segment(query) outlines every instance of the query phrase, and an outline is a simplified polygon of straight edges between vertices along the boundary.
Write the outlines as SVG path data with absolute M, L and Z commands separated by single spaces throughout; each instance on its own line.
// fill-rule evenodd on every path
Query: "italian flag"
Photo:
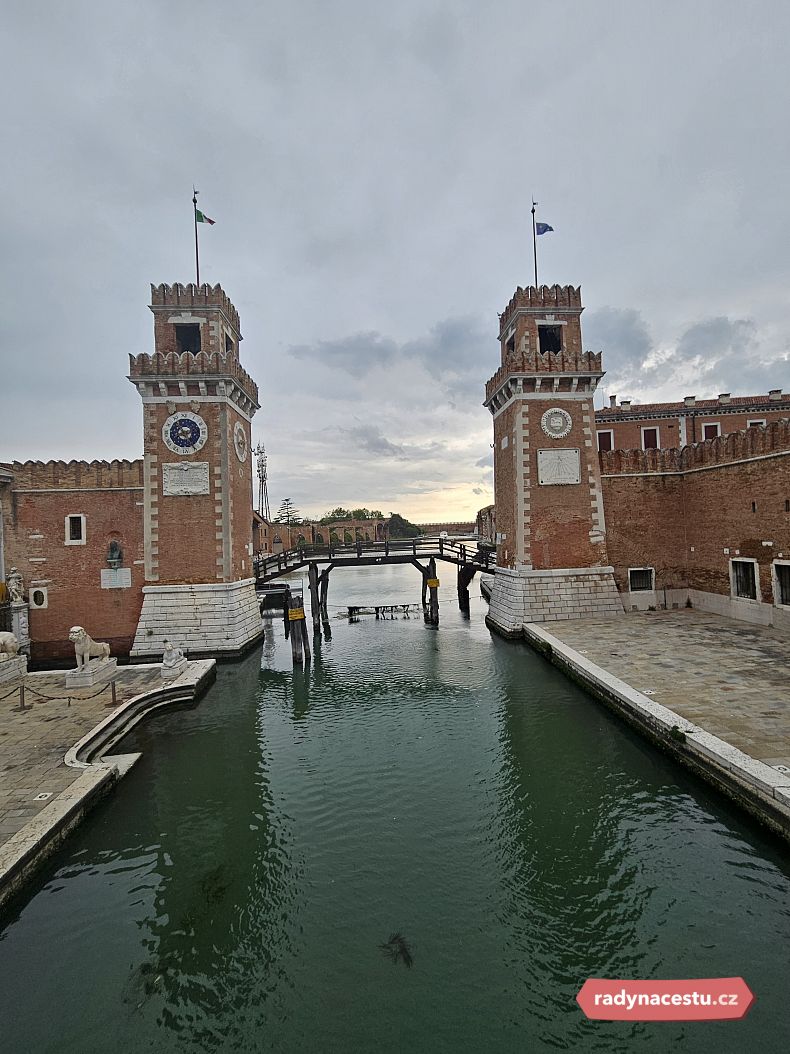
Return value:
M 215 221 L 209 217 L 199 210 L 195 208 L 196 222 L 207 223 L 214 226 Z

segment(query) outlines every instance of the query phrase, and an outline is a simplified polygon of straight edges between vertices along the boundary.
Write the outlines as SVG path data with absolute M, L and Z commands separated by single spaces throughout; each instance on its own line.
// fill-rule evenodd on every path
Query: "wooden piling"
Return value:
M 428 563 L 428 574 L 427 583 L 430 599 L 429 598 L 428 620 L 431 625 L 439 625 L 439 610 L 438 593 L 439 581 L 436 575 L 436 563 L 435 558 L 431 557 Z
M 303 664 L 303 639 L 302 626 L 305 620 L 304 611 L 301 598 L 289 594 L 288 620 L 290 625 L 290 635 L 293 663 L 299 665 Z
M 312 561 L 308 566 L 308 577 L 311 611 L 314 632 L 320 632 L 321 613 L 320 610 L 319 585 L 319 576 L 317 564 Z

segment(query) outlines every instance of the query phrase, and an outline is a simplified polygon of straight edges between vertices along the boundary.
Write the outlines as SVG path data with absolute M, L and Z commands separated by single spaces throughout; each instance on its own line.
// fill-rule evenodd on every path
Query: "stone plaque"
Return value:
M 543 450 L 539 449 L 537 453 L 538 461 L 538 481 L 540 485 L 567 485 L 580 483 L 580 450 L 572 448 Z
M 131 588 L 131 568 L 104 569 L 100 569 L 101 589 L 127 588 Z
M 167 496 L 188 495 L 206 495 L 210 494 L 209 485 L 209 464 L 204 462 L 183 462 L 179 463 L 167 463 L 162 465 L 163 477 L 163 494 Z

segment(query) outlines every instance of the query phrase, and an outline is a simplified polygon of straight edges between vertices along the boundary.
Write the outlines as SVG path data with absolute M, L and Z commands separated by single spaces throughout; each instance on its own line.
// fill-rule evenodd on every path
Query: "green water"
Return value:
M 134 770 L 65 845 L 0 932 L 0 1049 L 3 1053 L 112 1051 L 433 1052 L 610 1051 L 779 1052 L 788 1048 L 788 948 L 790 944 L 790 867 L 783 848 L 645 743 L 526 647 L 493 638 L 484 626 L 485 603 L 473 597 L 470 620 L 460 617 L 447 569 L 438 631 L 418 619 L 338 621 L 307 672 L 294 671 L 280 623 L 244 662 L 220 667 L 216 684 L 196 708 L 159 715 L 127 737 L 122 749 L 145 752 Z M 758 999 L 744 1022 L 631 1024 L 586 1022 L 573 999 L 585 977 L 677 978 L 743 975 Z M 413 568 L 334 571 L 330 603 L 418 600 L 419 579 Z M 379 946 L 401 931 L 414 956 L 412 969 L 386 956 Z

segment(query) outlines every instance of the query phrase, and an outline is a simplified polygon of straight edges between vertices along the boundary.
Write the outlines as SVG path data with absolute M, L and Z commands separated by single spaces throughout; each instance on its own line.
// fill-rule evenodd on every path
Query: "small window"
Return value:
M 765 426 L 766 424 L 766 419 L 747 419 L 747 427 L 750 427 L 754 425 L 758 425 Z
M 732 583 L 733 595 L 739 598 L 757 600 L 755 562 L 750 560 L 732 560 Z
M 659 429 L 656 427 L 644 427 L 641 429 L 642 435 L 642 449 L 657 449 L 659 446 Z
M 613 430 L 602 430 L 597 432 L 598 442 L 598 451 L 610 451 L 614 449 Z
M 65 538 L 64 540 L 66 545 L 82 545 L 86 544 L 86 518 L 84 514 L 71 514 L 65 517 Z
M 188 352 L 192 354 L 198 354 L 201 349 L 200 325 L 196 323 L 183 323 L 179 324 L 175 324 L 177 349 L 179 353 Z
M 539 346 L 541 354 L 552 353 L 560 353 L 562 346 L 562 327 L 557 325 L 538 325 Z
M 509 356 L 515 354 L 515 335 L 513 335 L 506 341 L 506 354 Z
M 229 333 L 225 333 L 225 350 L 226 354 L 232 353 L 234 349 L 234 344 L 233 339 Z
M 629 571 L 629 589 L 631 592 L 642 591 L 651 591 L 654 587 L 654 568 L 631 568 Z
M 776 580 L 775 603 L 785 606 L 790 606 L 790 563 L 782 563 L 776 562 L 774 565 Z
M 720 434 L 721 430 L 719 422 L 703 423 L 703 440 L 708 440 L 717 438 Z

